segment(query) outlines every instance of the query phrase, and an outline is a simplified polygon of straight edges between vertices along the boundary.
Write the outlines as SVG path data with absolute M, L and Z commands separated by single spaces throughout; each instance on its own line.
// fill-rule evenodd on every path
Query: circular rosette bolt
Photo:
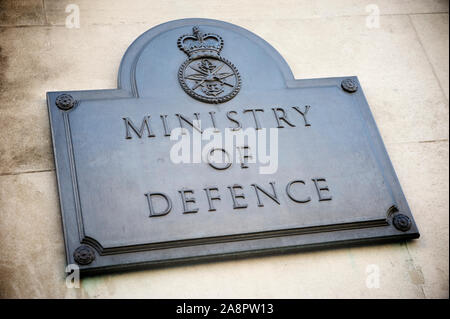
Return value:
M 353 93 L 357 91 L 358 89 L 358 84 L 352 79 L 346 79 L 342 81 L 341 84 L 342 89 L 346 91 L 346 92 Z
M 407 216 L 403 214 L 395 214 L 393 218 L 393 224 L 395 227 L 396 228 L 401 231 L 408 231 L 411 227 L 411 219 Z
M 95 254 L 94 250 L 90 247 L 85 245 L 82 245 L 75 250 L 73 254 L 74 259 L 78 264 L 83 265 L 87 265 L 91 263 L 95 260 Z
M 67 94 L 62 94 L 57 97 L 55 102 L 56 106 L 62 110 L 69 110 L 75 106 L 76 105 L 76 101 L 75 100 L 71 95 Z

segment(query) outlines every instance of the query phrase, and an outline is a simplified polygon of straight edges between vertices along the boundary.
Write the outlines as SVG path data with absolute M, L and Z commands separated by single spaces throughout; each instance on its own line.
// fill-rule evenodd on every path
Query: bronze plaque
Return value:
M 48 92 L 47 98 L 50 117 L 68 264 L 78 264 L 84 274 L 131 268 L 165 265 L 170 263 L 299 250 L 305 248 L 417 238 L 419 233 L 388 156 L 357 77 L 349 76 L 334 78 L 295 80 L 287 63 L 274 48 L 253 33 L 232 24 L 208 19 L 184 19 L 165 23 L 149 30 L 133 42 L 124 55 L 119 70 L 117 90 Z

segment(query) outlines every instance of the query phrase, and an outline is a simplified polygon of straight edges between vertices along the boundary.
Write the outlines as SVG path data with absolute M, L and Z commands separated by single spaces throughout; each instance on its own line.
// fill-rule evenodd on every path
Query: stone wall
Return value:
M 0 0 L 0 298 L 7 298 L 177 298 L 239 297 L 246 298 L 314 298 L 318 297 L 373 298 L 449 298 L 449 159 L 448 155 L 449 75 L 449 31 L 448 0 L 380 0 L 265 1 L 210 0 L 170 1 L 44 0 L 12 1 Z M 421 238 L 412 242 L 325 250 L 105 275 L 83 279 L 79 289 L 66 289 L 64 246 L 45 93 L 49 91 L 115 88 L 120 59 L 133 40 L 151 27 L 170 20 L 189 17 L 213 18 L 237 24 L 257 34 L 274 46 L 289 63 L 296 78 L 307 78 L 358 75 L 420 231 Z M 80 28 L 67 28 L 65 7 L 75 3 L 80 11 Z M 374 271 L 379 271 L 379 286 L 370 288 L 366 282 Z

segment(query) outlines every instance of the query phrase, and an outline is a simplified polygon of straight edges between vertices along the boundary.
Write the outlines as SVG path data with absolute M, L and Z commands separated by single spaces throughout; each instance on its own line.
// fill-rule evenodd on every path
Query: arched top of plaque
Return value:
M 122 59 L 118 76 L 118 88 L 129 92 L 136 97 L 147 97 L 179 99 L 186 102 L 186 94 L 198 101 L 208 103 L 224 103 L 239 95 L 245 95 L 250 92 L 265 90 L 286 88 L 286 83 L 294 78 L 289 66 L 279 53 L 269 44 L 261 38 L 251 32 L 232 24 L 216 20 L 206 19 L 180 19 L 161 24 L 147 31 L 140 36 L 130 45 Z

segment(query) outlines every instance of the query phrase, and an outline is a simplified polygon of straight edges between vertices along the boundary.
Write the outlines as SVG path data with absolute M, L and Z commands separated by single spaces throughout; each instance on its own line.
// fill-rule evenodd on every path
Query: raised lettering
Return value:
M 215 132 L 220 132 L 217 128 L 215 118 L 215 114 L 214 116 L 215 112 L 214 111 L 210 111 L 209 113 L 210 115 L 212 124 Z
M 167 195 L 163 193 L 146 193 L 145 196 L 147 197 L 150 213 L 149 217 L 154 217 L 167 215 L 171 210 L 172 208 L 172 203 L 168 195 Z M 156 213 L 154 209 L 152 200 L 152 196 L 159 196 L 165 199 L 167 205 L 166 209 L 161 212 L 157 213 Z
M 214 148 L 210 150 L 207 155 L 207 161 L 209 165 L 215 169 L 220 170 L 224 170 L 228 168 L 232 165 L 230 156 L 226 150 L 221 148 Z M 220 166 L 214 165 L 219 162 L 217 161 L 212 161 L 211 157 L 215 151 L 220 151 L 224 153 L 225 156 L 226 154 L 227 159 L 228 160 L 224 162 L 224 166 Z
M 286 192 L 289 198 L 294 201 L 300 203 L 306 203 L 312 200 L 311 199 L 309 196 L 306 199 L 302 200 L 297 199 L 293 196 L 291 192 L 291 188 L 293 184 L 298 183 L 305 185 L 305 182 L 301 180 L 295 180 L 290 182 L 289 182 L 286 187 Z
M 245 199 L 245 195 L 243 193 L 237 194 L 236 195 L 235 189 L 243 189 L 243 187 L 242 186 L 238 184 L 234 184 L 233 186 L 228 186 L 228 187 L 230 191 L 233 202 L 233 208 L 236 209 L 240 209 L 245 208 L 249 205 L 245 204 L 240 204 L 237 199 L 238 198 Z
M 295 127 L 295 125 L 289 122 L 287 118 L 287 115 L 284 109 L 282 108 L 272 108 L 273 112 L 274 112 L 275 118 L 277 122 L 277 128 L 284 128 L 280 121 L 282 120 L 287 124 L 292 127 Z M 277 112 L 280 111 L 283 113 L 281 115 Z
M 258 190 L 260 191 L 277 203 L 279 206 L 280 204 L 280 203 L 277 196 L 276 191 L 274 186 L 275 182 L 271 182 L 269 183 L 271 186 L 273 191 L 273 195 L 268 192 L 256 184 L 251 184 L 254 188 L 256 193 L 258 204 L 259 207 L 263 207 L 264 205 L 261 200 L 259 194 Z
M 182 199 L 183 208 L 183 212 L 184 214 L 189 213 L 194 213 L 198 212 L 198 208 L 189 208 L 189 203 L 194 203 L 196 202 L 194 197 L 186 197 L 186 194 L 194 194 L 194 191 L 189 189 L 184 189 L 179 191 L 180 194 Z
M 176 114 L 177 118 L 178 117 L 180 125 L 180 128 L 184 128 L 183 123 L 183 121 L 188 124 L 199 132 L 202 133 L 202 132 L 201 128 L 200 128 L 195 125 L 194 125 L 193 121 L 191 121 L 182 115 L 180 114 Z M 199 118 L 199 113 L 194 113 L 194 115 L 196 119 L 196 121 L 200 121 Z
M 257 115 L 256 111 L 257 112 L 264 112 L 264 110 L 262 109 L 247 109 L 243 111 L 243 113 L 250 112 L 252 112 L 255 123 L 255 128 L 256 130 L 261 129 L 261 128 Z
M 131 133 L 129 128 L 130 128 L 136 133 L 139 138 L 142 138 L 145 128 L 147 128 L 148 133 L 148 137 L 155 137 L 151 130 L 150 123 L 149 125 L 150 116 L 145 116 L 142 122 L 140 129 L 138 130 L 135 126 L 131 119 L 127 117 L 122 119 L 125 121 L 126 131 L 126 139 L 130 139 L 132 138 Z
M 247 161 L 248 158 L 252 158 L 252 155 L 247 152 L 248 150 L 249 152 L 250 148 L 249 146 L 240 146 L 236 147 L 239 153 L 241 166 L 242 169 L 247 168 L 248 168 Z
M 322 191 L 326 191 L 328 192 L 330 191 L 327 185 L 326 185 L 322 187 L 318 186 L 319 182 L 326 182 L 326 179 L 324 178 L 316 178 L 311 180 L 314 182 L 318 194 L 319 200 L 320 201 L 325 201 L 332 200 L 332 198 L 331 196 L 327 197 L 323 197 L 322 192 Z
M 163 123 L 164 132 L 164 136 L 170 136 L 170 129 L 169 125 L 167 121 L 167 115 L 160 115 L 160 117 Z
M 237 112 L 235 111 L 229 111 L 228 113 L 227 111 L 227 115 L 226 113 L 228 119 L 237 125 L 237 126 L 231 128 L 231 130 L 235 131 L 241 129 L 242 127 L 241 123 L 237 120 L 231 117 L 231 114 L 237 114 Z
M 311 106 L 307 105 L 306 104 L 304 112 L 303 110 L 302 112 L 298 107 L 295 107 L 297 106 L 291 107 L 295 110 L 302 115 L 302 116 L 304 120 L 305 126 L 311 126 L 311 124 L 307 121 L 307 117 L 306 116 L 310 108 L 310 107 Z
M 211 191 L 217 191 L 218 193 L 218 188 L 216 187 L 206 187 L 204 189 L 206 193 L 207 198 L 209 206 L 209 211 L 216 211 L 216 209 L 213 205 L 213 200 L 221 200 L 220 194 L 214 197 L 211 195 Z

